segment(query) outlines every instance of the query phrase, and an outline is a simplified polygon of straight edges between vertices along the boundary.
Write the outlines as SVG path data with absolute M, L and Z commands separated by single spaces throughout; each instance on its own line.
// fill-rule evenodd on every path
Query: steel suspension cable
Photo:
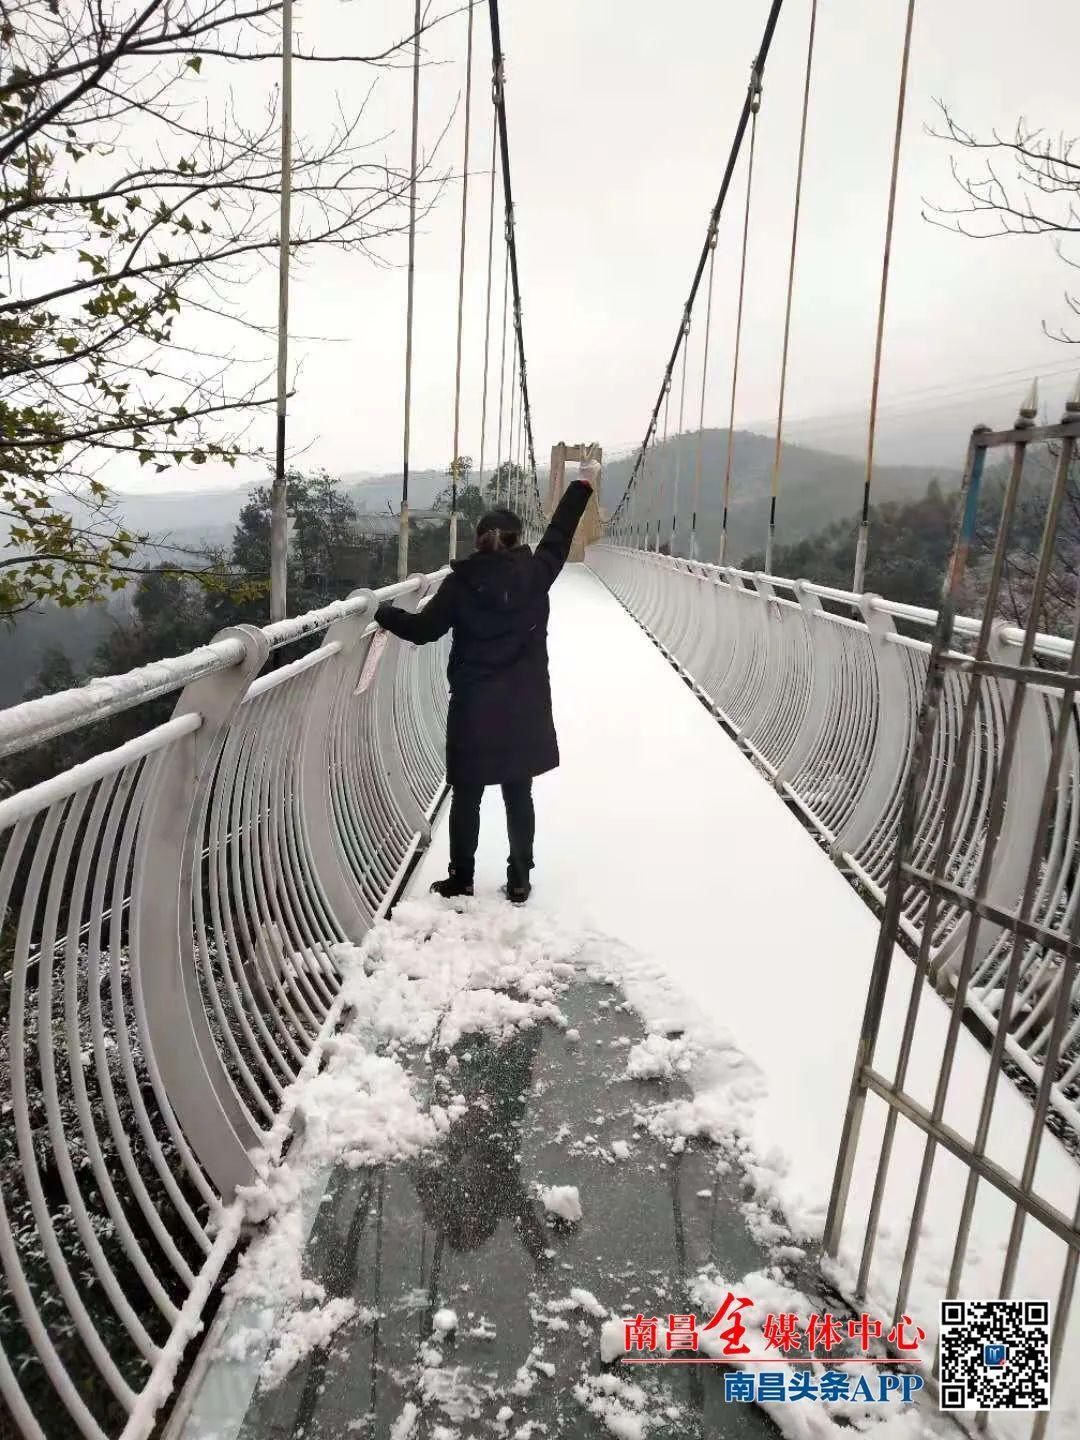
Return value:
M 711 234 L 706 309 L 706 319 L 703 352 L 698 434 L 695 461 L 695 470 L 690 541 L 690 558 L 697 560 L 697 520 L 701 497 L 703 450 L 704 415 L 710 342 L 712 301 L 713 297 L 715 256 L 717 240 L 717 231 Z
M 647 452 L 643 460 L 642 473 L 643 479 L 642 486 L 645 497 L 645 501 L 640 514 L 637 529 L 637 547 L 643 549 L 648 549 L 648 539 L 651 522 L 651 515 L 652 495 L 650 485 L 649 456 Z
M 668 437 L 670 389 L 670 377 L 666 379 L 663 418 L 663 434 L 661 447 L 665 452 L 665 461 L 664 470 L 659 473 L 659 485 L 656 532 L 656 552 L 659 553 L 661 544 L 660 538 L 663 519 L 664 493 L 665 489 L 664 483 L 667 465 L 666 449 Z
M 722 500 L 722 520 L 718 562 L 722 565 L 726 563 L 727 532 L 734 447 L 734 425 L 741 344 L 741 336 L 744 302 L 747 254 L 756 140 L 757 115 L 760 108 L 761 92 L 760 79 L 755 76 L 757 83 L 751 117 L 751 134 L 748 155 L 747 177 L 734 346 L 726 460 Z
M 478 487 L 483 496 L 483 485 L 489 374 L 490 329 L 492 290 L 496 172 L 497 121 L 493 110 L 492 147 L 490 172 L 491 182 L 489 213 L 489 237 L 487 267 L 483 373 L 481 430 Z
M 678 432 L 676 437 L 675 472 L 673 487 L 673 502 L 670 553 L 676 555 L 681 467 L 682 438 L 684 431 L 684 414 L 688 356 L 688 339 L 690 331 L 690 313 L 688 309 L 684 322 L 684 343 L 682 349 L 682 368 L 678 425 Z
M 497 110 L 502 167 L 507 239 L 514 305 L 514 324 L 520 359 L 520 375 L 525 435 L 534 491 L 537 485 L 531 409 L 529 404 L 520 289 L 514 220 L 514 209 L 510 173 L 508 130 L 505 102 L 505 67 L 501 42 L 498 0 L 488 0 L 491 34 L 494 82 L 493 93 Z
M 502 484 L 502 447 L 504 412 L 506 366 L 506 347 L 509 281 L 509 246 L 505 250 L 502 330 L 500 376 L 499 411 L 497 442 L 496 487 L 496 503 L 501 504 Z
M 864 587 L 868 537 L 870 500 L 873 472 L 875 438 L 885 314 L 891 254 L 892 237 L 912 35 L 915 0 L 908 0 L 905 32 L 902 55 L 886 224 L 872 379 L 865 476 L 861 518 L 857 541 L 852 591 L 860 594 Z
M 811 90 L 812 66 L 817 14 L 817 0 L 811 0 L 811 9 L 798 154 L 782 354 L 775 447 L 771 481 L 770 505 L 765 554 L 765 572 L 771 574 L 779 482 L 782 459 L 782 440 L 791 319 L 794 286 L 809 103 Z
M 507 490 L 508 504 L 512 507 L 516 502 L 517 477 L 515 471 L 515 423 L 517 419 L 517 368 L 516 337 L 515 335 L 510 372 L 511 385 L 508 424 L 507 463 Z
M 751 118 L 753 96 L 762 76 L 783 0 L 772 0 L 761 43 L 752 71 L 752 80 L 742 107 L 729 153 L 717 199 L 710 216 L 709 226 L 694 275 L 678 333 L 664 372 L 664 376 L 636 462 L 612 519 L 620 512 L 636 482 L 645 450 L 655 429 L 665 393 L 665 387 L 673 372 L 684 338 L 684 320 L 692 309 L 709 254 L 709 237 L 719 221 L 746 130 Z
M 518 381 L 517 392 L 517 502 L 514 506 L 515 513 L 520 514 L 526 500 L 526 467 L 524 467 L 524 438 L 526 438 L 526 428 L 524 428 L 524 397 L 521 391 L 521 385 Z
M 467 220 L 471 106 L 474 6 L 474 0 L 469 0 L 468 11 L 465 98 L 464 147 L 462 179 L 462 196 L 455 377 L 453 443 L 452 447 L 451 504 L 449 535 L 449 559 L 453 560 L 457 557 L 458 523 L 457 505 L 458 493 L 460 426 L 460 403 Z
M 288 381 L 288 329 L 292 172 L 292 0 L 282 0 L 282 58 L 280 142 L 281 160 L 277 342 L 275 466 L 271 497 L 271 553 L 270 618 L 273 623 L 286 617 L 287 600 L 288 527 L 286 465 L 286 424 Z
M 405 376 L 402 483 L 399 528 L 398 579 L 405 580 L 408 574 L 409 524 L 409 475 L 415 269 L 416 198 L 419 100 L 421 9 L 422 0 L 416 0 L 414 28 L 412 118 L 409 214 Z

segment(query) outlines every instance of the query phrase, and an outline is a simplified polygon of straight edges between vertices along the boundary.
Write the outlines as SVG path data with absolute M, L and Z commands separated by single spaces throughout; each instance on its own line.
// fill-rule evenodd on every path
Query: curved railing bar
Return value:
M 418 649 L 390 639 L 369 683 L 360 686 L 375 638 L 374 609 L 381 600 L 419 607 L 447 572 L 442 569 L 258 629 L 241 625 L 190 653 L 0 711 L 0 758 L 175 694 L 173 717 L 49 779 L 0 797 L 0 970 L 8 1004 L 0 1016 L 0 1097 L 7 1120 L 0 1152 L 0 1280 L 19 1319 L 0 1344 L 0 1408 L 29 1436 L 55 1427 L 96 1440 L 147 1435 L 228 1253 L 242 1232 L 234 1187 L 254 1175 L 253 1152 L 273 1153 L 285 1136 L 291 1082 L 314 1064 L 342 1011 L 335 945 L 359 939 L 394 896 L 411 860 L 430 837 L 430 818 L 443 792 L 446 644 Z M 322 644 L 274 668 L 263 669 L 271 653 L 314 638 Z

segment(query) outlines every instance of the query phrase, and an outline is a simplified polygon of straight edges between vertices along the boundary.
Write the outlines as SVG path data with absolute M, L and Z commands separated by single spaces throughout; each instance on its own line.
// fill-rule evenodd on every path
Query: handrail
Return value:
M 218 638 L 179 657 L 155 661 L 122 674 L 92 679 L 82 686 L 43 696 L 0 710 L 0 759 L 179 689 L 199 679 L 242 663 L 246 651 L 241 641 L 234 638 Z M 331 624 L 361 612 L 373 595 L 380 603 L 423 592 L 448 574 L 445 568 L 428 576 L 414 576 L 374 591 L 362 591 L 348 598 L 261 628 L 272 650 L 326 630 Z
M 430 836 L 429 817 L 443 790 L 446 643 L 418 648 L 390 639 L 371 670 L 374 606 L 385 599 L 418 609 L 446 570 L 347 598 L 274 625 L 234 627 L 193 652 L 0 712 L 0 754 L 8 755 L 133 709 L 133 738 L 0 800 L 0 1242 L 0 1282 L 11 1311 L 0 1342 L 0 1407 L 24 1434 L 79 1433 L 91 1440 L 146 1437 L 240 1228 L 234 1193 L 255 1178 L 253 1155 L 272 1142 L 293 1081 L 319 1053 L 341 1014 L 338 944 L 361 940 Z M 265 670 L 270 653 L 321 636 L 320 647 Z M 140 731 L 138 707 L 172 693 L 177 699 L 170 719 L 147 713 Z

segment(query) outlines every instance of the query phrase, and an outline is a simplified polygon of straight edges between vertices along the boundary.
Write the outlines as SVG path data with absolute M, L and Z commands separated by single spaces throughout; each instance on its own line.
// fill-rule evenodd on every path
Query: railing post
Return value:
M 419 848 L 424 849 L 430 844 L 431 834 L 430 822 L 408 784 L 395 727 L 394 706 L 397 675 L 405 655 L 405 643 L 390 636 L 375 681 L 374 704 L 376 753 L 391 794 L 410 830 L 419 835 Z M 416 574 L 408 578 L 418 583 L 416 590 L 398 601 L 401 608 L 415 612 L 431 588 L 427 576 Z
M 777 767 L 774 782 L 779 789 L 798 771 L 810 753 L 824 725 L 828 722 L 829 666 L 827 658 L 822 655 L 822 646 L 828 642 L 823 632 L 825 628 L 817 616 L 823 609 L 820 598 L 809 591 L 805 580 L 795 581 L 795 594 L 802 611 L 807 634 L 808 652 L 811 658 L 811 683 L 807 706 L 787 753 Z
M 331 732 L 339 707 L 350 703 L 372 640 L 365 643 L 365 634 L 372 621 L 378 601 L 370 589 L 361 589 L 348 596 L 351 601 L 363 600 L 363 608 L 331 625 L 324 635 L 323 648 L 333 645 L 341 646 L 337 656 L 320 667 L 307 709 L 300 766 L 301 805 L 310 860 L 327 902 L 343 933 L 356 944 L 370 927 L 367 911 L 338 842 L 331 800 Z
M 785 673 L 784 660 L 784 616 L 776 591 L 769 576 L 758 573 L 752 577 L 752 588 L 761 602 L 763 654 L 762 674 L 757 691 L 743 718 L 741 729 L 745 738 L 753 743 L 765 718 L 773 712 L 780 694 L 791 682 L 791 673 Z M 771 763 L 775 763 L 772 754 L 764 757 Z
M 194 713 L 202 717 L 201 727 L 160 752 L 153 762 L 136 850 L 132 890 L 130 960 L 134 996 L 148 1067 L 161 1081 L 163 1102 L 170 1105 L 189 1143 L 219 1194 L 229 1200 L 238 1185 L 249 1183 L 255 1174 L 248 1153 L 262 1138 L 238 1096 L 211 1033 L 199 981 L 193 933 L 193 891 L 203 798 L 212 781 L 223 738 L 251 682 L 268 659 L 270 644 L 259 629 L 245 625 L 223 630 L 215 639 L 239 639 L 245 647 L 245 658 L 237 665 L 196 680 L 181 692 L 173 717 Z
M 868 631 L 877 677 L 876 731 L 869 773 L 848 820 L 836 837 L 831 850 L 834 859 L 841 863 L 845 854 L 854 856 L 870 840 L 886 812 L 891 797 L 899 792 L 903 784 L 914 738 L 914 722 L 918 706 L 905 679 L 902 652 L 889 638 L 897 632 L 893 617 L 880 607 L 878 595 L 867 593 L 859 597 L 859 607 Z

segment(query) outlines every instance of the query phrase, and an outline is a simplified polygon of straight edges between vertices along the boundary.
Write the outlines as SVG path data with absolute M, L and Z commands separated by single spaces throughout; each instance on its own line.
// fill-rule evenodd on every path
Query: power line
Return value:
M 712 236 L 717 227 L 758 91 L 783 0 L 772 0 L 761 44 L 752 69 L 751 81 L 742 108 L 729 154 L 717 200 L 712 211 L 708 228 L 693 278 L 688 298 L 684 306 L 677 336 L 664 372 L 663 379 L 637 459 L 623 495 L 612 517 L 616 518 L 625 505 L 637 479 L 647 447 L 653 438 L 661 406 L 664 401 L 681 347 L 685 341 L 688 322 L 712 246 Z M 495 0 L 491 0 L 494 27 Z
M 878 416 L 887 419 L 891 416 L 916 415 L 943 408 L 949 408 L 966 399 L 1016 388 L 1020 379 L 1069 380 L 1076 374 L 1077 359 L 1073 357 L 1068 360 L 1040 367 L 1039 363 L 973 378 L 969 381 L 955 380 L 896 392 L 893 399 L 878 406 Z M 786 421 L 788 430 L 828 427 L 866 426 L 870 402 L 862 408 L 806 415 Z M 761 420 L 746 426 L 751 430 L 769 430 L 773 422 Z

